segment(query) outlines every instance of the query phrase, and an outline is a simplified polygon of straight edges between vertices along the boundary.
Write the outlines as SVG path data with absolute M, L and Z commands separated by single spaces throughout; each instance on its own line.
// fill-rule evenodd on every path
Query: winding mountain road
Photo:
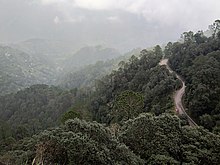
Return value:
M 160 65 L 165 65 L 167 69 L 168 69 L 170 73 L 174 73 L 178 79 L 182 82 L 182 87 L 180 89 L 175 92 L 174 97 L 175 106 L 176 112 L 178 115 L 184 115 L 186 116 L 188 121 L 191 127 L 192 126 L 197 126 L 197 125 L 187 113 L 186 113 L 182 103 L 182 98 L 185 92 L 185 87 L 186 89 L 185 83 L 181 77 L 169 67 L 168 63 L 168 59 L 162 59 L 159 64 Z

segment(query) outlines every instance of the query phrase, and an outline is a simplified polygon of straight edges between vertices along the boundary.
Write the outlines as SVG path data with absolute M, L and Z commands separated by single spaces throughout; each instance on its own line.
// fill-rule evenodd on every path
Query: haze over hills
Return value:
M 141 49 L 137 49 L 139 48 L 135 49 L 131 50 L 133 51 L 128 52 L 122 56 L 109 60 L 103 61 L 99 61 L 94 64 L 91 64 L 84 67 L 82 67 L 79 69 L 73 70 L 75 69 L 69 69 L 69 72 L 64 73 L 58 78 L 57 83 L 58 84 L 55 84 L 68 89 L 74 88 L 77 88 L 90 87 L 94 85 L 96 81 L 106 75 L 110 74 L 113 70 L 117 70 L 120 66 L 119 63 L 122 61 L 128 61 L 129 58 L 133 55 L 134 55 L 138 56 Z M 104 50 L 105 53 L 107 51 L 105 50 Z M 114 49 L 111 50 L 115 51 Z M 103 53 L 103 50 L 102 52 L 100 53 Z M 101 57 L 99 58 L 104 58 L 102 57 Z M 92 57 L 88 58 L 89 59 Z M 69 63 L 71 62 L 70 60 Z
M 74 72 L 78 70 L 82 69 L 88 65 L 94 64 L 98 61 L 106 61 L 121 56 L 121 54 L 116 50 L 112 48 L 107 48 L 100 46 L 88 47 L 84 47 L 80 49 L 74 53 L 71 45 L 65 45 L 65 43 L 40 39 L 33 39 L 27 41 L 16 44 L 5 44 L 5 46 L 1 46 L 0 52 L 1 56 L 1 66 L 0 64 L 1 72 L 1 95 L 8 93 L 15 92 L 19 90 L 34 84 L 58 84 L 59 79 L 68 73 Z
M 72 53 L 77 49 L 73 44 L 67 42 L 44 39 L 40 39 L 34 38 L 36 39 L 30 39 L 25 41 L 12 44 L 9 44 L 9 46 L 16 48 L 34 56 L 40 57 L 49 63 L 51 63 L 59 66 L 60 62 L 70 55 Z
M 118 69 L 101 78 L 88 88 L 70 86 L 68 91 L 57 87 L 44 85 L 34 85 L 16 93 L 0 97 L 0 136 L 0 162 L 15 164 L 51 163 L 66 164 L 103 164 L 163 164 L 211 164 L 218 165 L 220 161 L 219 111 L 220 79 L 219 55 L 220 45 L 220 26 L 216 28 L 212 36 L 208 38 L 201 32 L 194 33 L 190 31 L 183 33 L 183 42 L 168 43 L 163 51 L 158 44 L 152 50 L 142 49 L 137 57 L 133 55 L 128 61 L 120 61 Z M 184 100 L 185 105 L 191 108 L 187 111 L 199 126 L 190 126 L 185 114 L 181 115 L 176 112 L 173 95 L 182 85 L 174 72 L 172 73 L 164 66 L 158 65 L 164 56 L 168 59 L 170 67 L 181 75 L 186 83 L 186 94 Z M 106 63 L 98 64 L 87 67 L 92 70 L 96 66 L 103 69 Z M 82 80 L 87 78 L 82 71 Z
M 70 57 L 64 61 L 64 70 L 66 71 L 70 71 L 75 69 L 73 68 L 81 67 L 89 64 L 93 64 L 98 61 L 104 61 L 116 58 L 117 57 L 121 56 L 121 55 L 116 49 L 110 48 L 106 48 L 101 46 L 97 46 L 93 47 L 89 46 L 91 47 L 84 47 L 75 53 Z
M 39 57 L 43 59 L 47 62 L 52 64 L 58 67 L 69 66 L 71 62 L 72 66 L 77 68 L 77 67 L 86 65 L 91 64 L 99 60 L 103 60 L 112 59 L 121 55 L 116 49 L 111 48 L 107 48 L 103 46 L 99 45 L 95 46 L 85 46 L 77 47 L 69 42 L 44 39 L 30 39 L 25 41 L 13 44 L 7 44 L 10 46 L 23 51 L 33 56 L 35 56 Z
M 218 18 L 220 14 L 220 0 L 196 0 L 192 1 L 174 0 L 72 0 L 0 0 L 0 42 L 4 42 L 0 46 L 0 165 L 119 165 L 220 165 L 220 22 Z
M 13 92 L 15 92 L 25 87 L 35 84 L 39 83 L 43 83 L 52 84 L 54 81 L 56 77 L 55 67 L 54 66 L 49 64 L 40 58 L 33 56 L 30 55 L 22 51 L 6 46 L 0 46 L 0 71 L 1 79 L 0 83 L 1 95 Z

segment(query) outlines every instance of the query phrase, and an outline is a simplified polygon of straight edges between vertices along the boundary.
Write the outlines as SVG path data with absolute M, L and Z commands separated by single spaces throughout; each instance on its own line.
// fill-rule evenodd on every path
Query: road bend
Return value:
M 170 73 L 174 73 L 178 80 L 179 78 L 180 82 L 181 80 L 182 86 L 179 90 L 175 91 L 174 96 L 175 109 L 177 114 L 180 115 L 184 115 L 186 116 L 188 121 L 191 127 L 192 126 L 197 126 L 197 125 L 192 119 L 186 112 L 183 106 L 182 102 L 182 98 L 185 92 L 185 87 L 186 89 L 185 83 L 181 77 L 169 67 L 168 63 L 168 59 L 162 59 L 159 64 L 160 65 L 165 65 L 167 69 L 168 69 Z

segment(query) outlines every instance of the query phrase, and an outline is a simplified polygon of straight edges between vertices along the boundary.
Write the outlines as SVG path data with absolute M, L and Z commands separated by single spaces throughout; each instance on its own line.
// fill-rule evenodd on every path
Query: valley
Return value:
M 220 30 L 219 9 L 220 3 L 216 0 L 186 2 L 182 0 L 176 1 L 165 1 L 139 0 L 135 1 L 95 0 L 61 0 L 0 0 L 0 152 L 0 165 L 220 165 Z

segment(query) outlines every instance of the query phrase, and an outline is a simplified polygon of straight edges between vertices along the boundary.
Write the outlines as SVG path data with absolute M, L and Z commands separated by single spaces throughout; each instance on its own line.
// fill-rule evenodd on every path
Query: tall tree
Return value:
M 142 95 L 138 93 L 128 90 L 127 91 L 123 91 L 120 95 L 117 96 L 114 102 L 113 115 L 117 122 L 119 122 L 122 120 L 128 120 L 129 118 L 133 118 L 137 116 L 143 111 L 144 103 L 144 99 Z

